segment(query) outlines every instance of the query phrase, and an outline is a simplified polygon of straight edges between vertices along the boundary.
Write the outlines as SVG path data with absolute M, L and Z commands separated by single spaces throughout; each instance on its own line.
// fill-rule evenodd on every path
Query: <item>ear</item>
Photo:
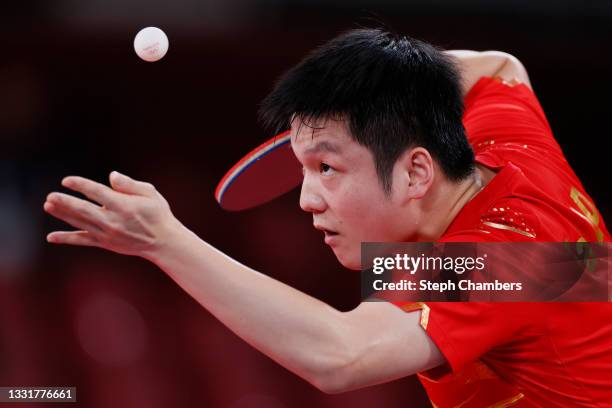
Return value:
M 435 174 L 435 167 L 434 162 L 429 152 L 423 147 L 409 148 L 402 154 L 395 164 L 393 185 L 394 191 L 402 201 L 408 201 L 412 199 L 419 199 L 424 197 L 430 189 L 433 183 Z

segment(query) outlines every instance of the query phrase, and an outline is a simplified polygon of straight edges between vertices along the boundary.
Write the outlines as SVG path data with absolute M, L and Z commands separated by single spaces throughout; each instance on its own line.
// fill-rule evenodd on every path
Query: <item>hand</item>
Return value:
M 51 243 L 99 247 L 122 254 L 149 257 L 166 242 L 171 239 L 172 234 L 182 226 L 172 213 L 166 200 L 151 184 L 135 180 L 116 172 L 112 172 L 109 178 L 111 187 L 81 177 L 73 176 L 66 177 L 62 181 L 63 186 L 83 194 L 94 202 L 57 192 L 49 193 L 43 207 L 46 212 L 78 229 L 77 231 L 58 231 L 50 233 L 46 240 Z

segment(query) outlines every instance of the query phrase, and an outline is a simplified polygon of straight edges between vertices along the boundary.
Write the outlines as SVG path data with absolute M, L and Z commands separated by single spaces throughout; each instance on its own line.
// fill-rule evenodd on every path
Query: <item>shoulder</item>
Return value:
M 520 198 L 512 197 L 513 191 L 508 191 L 497 199 L 491 201 L 484 206 L 480 206 L 469 214 L 464 214 L 464 222 L 460 222 L 452 228 L 441 238 L 440 242 L 533 242 L 540 238 L 539 235 L 541 222 L 538 216 L 538 212 L 532 203 Z

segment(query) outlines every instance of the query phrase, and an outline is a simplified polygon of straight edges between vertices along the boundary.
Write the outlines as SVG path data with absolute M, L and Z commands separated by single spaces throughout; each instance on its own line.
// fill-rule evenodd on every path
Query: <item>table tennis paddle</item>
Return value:
M 237 211 L 248 209 L 265 203 L 291 190 L 302 183 L 302 167 L 296 158 L 291 148 L 291 136 L 289 130 L 272 138 L 247 154 L 226 173 L 217 186 L 214 196 L 224 210 Z

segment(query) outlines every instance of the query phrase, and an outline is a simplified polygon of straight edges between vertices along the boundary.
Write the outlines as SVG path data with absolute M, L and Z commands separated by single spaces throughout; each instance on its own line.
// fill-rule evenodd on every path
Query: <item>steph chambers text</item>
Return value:
M 373 289 L 377 291 L 437 291 L 441 293 L 449 291 L 522 291 L 522 283 L 518 282 L 503 282 L 496 280 L 493 282 L 474 282 L 466 279 L 455 282 L 451 280 L 444 282 L 434 282 L 422 279 L 417 282 L 404 279 L 396 282 L 386 282 L 382 280 L 375 280 L 373 283 Z

